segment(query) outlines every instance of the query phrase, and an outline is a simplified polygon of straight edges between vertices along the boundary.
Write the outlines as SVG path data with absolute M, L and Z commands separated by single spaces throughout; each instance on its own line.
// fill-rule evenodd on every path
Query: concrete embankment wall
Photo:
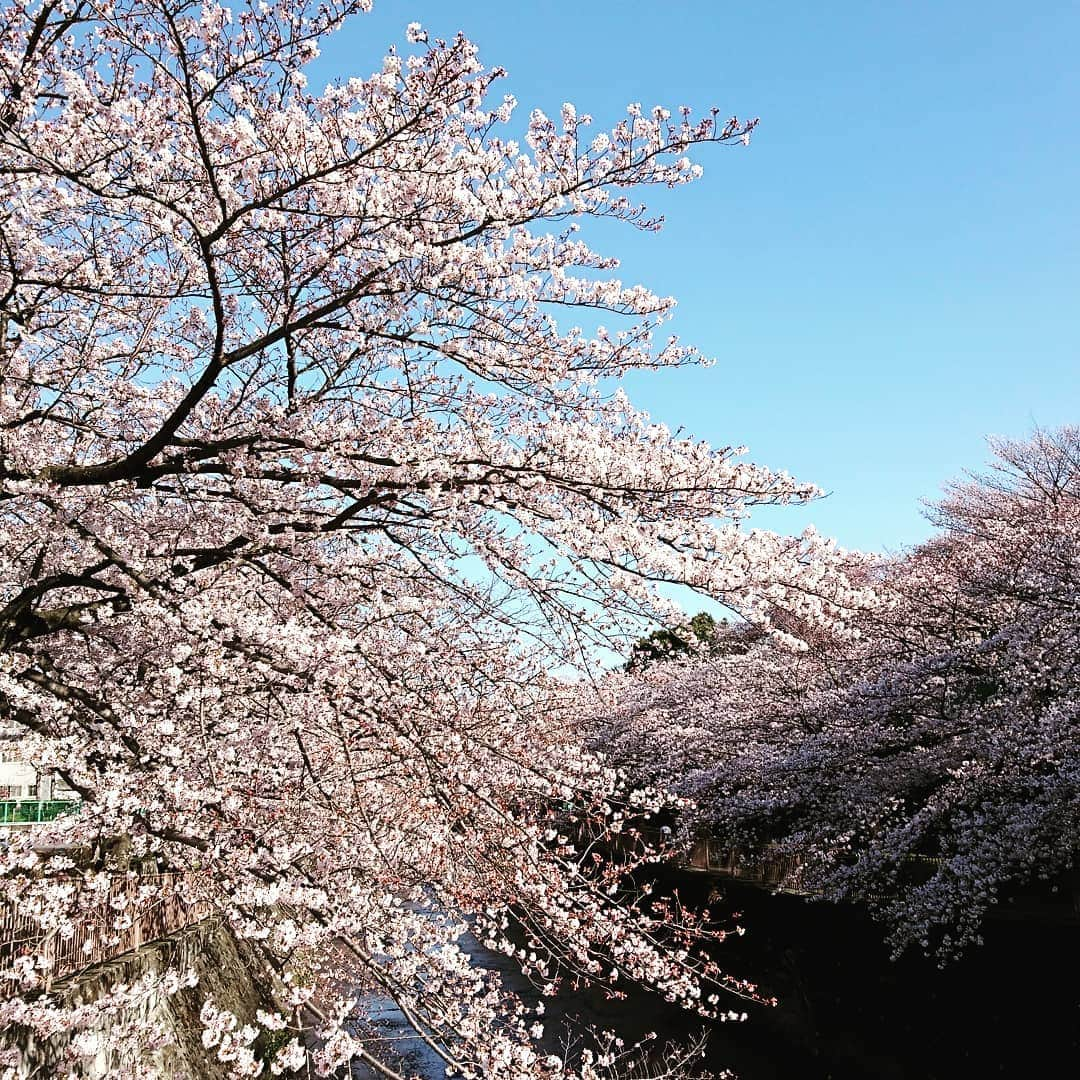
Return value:
M 140 1005 L 96 1021 L 81 1038 L 93 1052 L 72 1062 L 73 1039 L 80 1039 L 77 1031 L 65 1031 L 43 1038 L 24 1028 L 14 1028 L 0 1034 L 0 1045 L 17 1051 L 17 1080 L 44 1080 L 51 1077 L 76 1077 L 80 1080 L 103 1080 L 115 1076 L 156 1076 L 176 1080 L 225 1080 L 227 1067 L 202 1046 L 201 1002 L 211 996 L 219 1008 L 228 1009 L 244 1023 L 252 1021 L 257 1009 L 274 1010 L 271 994 L 254 976 L 258 970 L 248 944 L 239 941 L 219 919 L 208 919 L 108 963 L 102 963 L 53 987 L 53 995 L 67 1005 L 90 1004 L 117 987 L 166 970 L 193 970 L 200 980 L 195 988 L 184 988 L 169 996 L 160 991 L 147 995 Z M 145 1039 L 124 1039 L 126 1030 L 146 1033 L 156 1030 L 162 1034 L 156 1045 L 147 1045 Z

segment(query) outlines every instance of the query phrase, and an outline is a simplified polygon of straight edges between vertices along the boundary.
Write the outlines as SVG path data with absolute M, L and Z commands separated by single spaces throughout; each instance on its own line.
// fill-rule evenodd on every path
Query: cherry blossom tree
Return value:
M 625 900 L 618 881 L 575 848 L 553 808 L 570 802 L 599 829 L 618 827 L 611 798 L 648 808 L 657 796 L 628 790 L 566 733 L 591 685 L 554 680 L 552 669 L 595 671 L 594 648 L 672 615 L 655 584 L 681 581 L 763 623 L 771 610 L 829 626 L 843 619 L 849 599 L 829 543 L 744 528 L 749 507 L 810 499 L 815 488 L 654 425 L 617 388 L 626 371 L 698 362 L 697 352 L 660 332 L 674 302 L 612 276 L 618 261 L 593 250 L 577 232 L 590 218 L 658 229 L 632 189 L 694 180 L 693 147 L 746 142 L 755 123 L 638 108 L 605 132 L 568 104 L 557 121 L 535 111 L 517 139 L 512 96 L 492 97 L 502 71 L 484 68 L 466 38 L 431 42 L 416 23 L 376 73 L 309 90 L 305 72 L 324 36 L 369 6 L 368 0 L 219 4 L 175 0 L 4 0 L 0 18 L 0 711 L 39 770 L 56 770 L 83 798 L 81 813 L 14 841 L 0 857 L 7 900 L 59 931 L 134 857 L 185 873 L 191 901 L 208 905 L 256 947 L 282 994 L 283 1012 L 243 1025 L 212 1000 L 204 1008 L 207 1046 L 241 1075 L 256 1075 L 259 1032 L 275 1032 L 274 1074 L 304 1061 L 298 1029 L 315 1021 L 320 1071 L 356 1058 L 394 1075 L 354 1017 L 357 986 L 390 996 L 429 1046 L 463 1075 L 525 1076 L 601 1067 L 543 1056 L 534 1047 L 539 1019 L 463 951 L 462 932 L 513 955 L 547 993 L 568 980 L 637 983 L 712 1015 L 725 977 L 659 933 L 671 922 Z M 43 956 L 24 957 L 0 1019 L 57 1030 Z M 93 857 L 73 866 L 77 843 Z
M 904 556 L 850 566 L 848 580 L 873 583 L 873 599 L 852 618 L 849 633 L 816 632 L 799 651 L 757 634 L 745 653 L 646 672 L 614 689 L 620 705 L 603 726 L 608 752 L 638 779 L 666 784 L 699 802 L 686 824 L 755 848 L 774 842 L 803 856 L 803 883 L 837 899 L 867 899 L 890 924 L 897 949 L 916 942 L 947 955 L 975 940 L 987 907 L 1016 886 L 1075 866 L 1080 825 L 1080 670 L 1080 428 L 1037 432 L 1029 441 L 994 440 L 992 469 L 952 487 L 930 514 L 940 533 Z

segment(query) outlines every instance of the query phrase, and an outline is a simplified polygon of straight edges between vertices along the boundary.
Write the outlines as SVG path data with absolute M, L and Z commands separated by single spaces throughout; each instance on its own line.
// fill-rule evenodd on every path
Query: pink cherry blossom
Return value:
M 994 439 L 992 468 L 953 487 L 929 513 L 940 533 L 906 554 L 886 559 L 849 559 L 846 579 L 869 586 L 843 634 L 777 612 L 776 623 L 803 642 L 795 650 L 753 628 L 727 630 L 713 646 L 716 653 L 617 677 L 605 688 L 614 705 L 596 721 L 609 759 L 639 784 L 665 785 L 696 805 L 681 814 L 687 834 L 700 830 L 755 850 L 772 843 L 801 856 L 801 885 L 836 899 L 866 900 L 889 924 L 896 949 L 917 944 L 948 956 L 976 939 L 988 907 L 1021 888 L 1076 866 L 1080 764 L 1076 728 L 1080 711 L 1080 591 L 1080 428 L 1065 428 L 1018 442 Z
M 812 531 L 794 538 L 743 527 L 749 507 L 812 499 L 816 488 L 653 424 L 613 386 L 627 371 L 699 362 L 698 352 L 662 331 L 675 302 L 612 276 L 617 262 L 580 239 L 580 222 L 603 218 L 648 231 L 660 225 L 636 199 L 639 188 L 693 181 L 695 149 L 745 139 L 755 123 L 638 109 L 598 136 L 588 115 L 566 107 L 559 124 L 534 111 L 522 146 L 507 127 L 514 105 L 464 36 L 429 42 L 417 23 L 376 72 L 312 90 L 304 72 L 325 37 L 368 1 L 242 3 L 3 1 L 0 16 L 0 711 L 38 771 L 55 771 L 83 797 L 81 812 L 17 839 L 0 856 L 2 895 L 49 930 L 80 919 L 134 857 L 175 871 L 263 957 L 282 1009 L 268 1023 L 205 1004 L 206 1045 L 240 1075 L 255 1075 L 257 1030 L 316 1029 L 322 1071 L 355 1057 L 388 1069 L 350 1023 L 360 992 L 387 994 L 448 1065 L 466 1076 L 547 1076 L 577 1067 L 532 1051 L 533 1011 L 467 958 L 460 939 L 468 928 L 546 987 L 619 977 L 710 1015 L 702 984 L 747 991 L 663 931 L 666 919 L 609 894 L 615 871 L 596 866 L 556 808 L 568 802 L 601 833 L 616 804 L 656 806 L 659 795 L 624 791 L 619 776 L 578 745 L 571 721 L 591 685 L 555 680 L 554 669 L 595 673 L 595 650 L 674 610 L 655 586 L 681 581 L 765 624 L 775 612 L 839 628 L 859 591 L 831 572 L 842 556 Z M 32 993 L 0 1001 L 0 1022 L 80 1026 Z M 85 888 L 70 889 L 71 860 L 33 853 L 44 844 L 88 845 Z M 290 1040 L 270 1070 L 296 1067 L 301 1050 Z M 512 910 L 528 941 L 523 954 L 508 930 Z M 608 334 L 580 329 L 602 318 Z

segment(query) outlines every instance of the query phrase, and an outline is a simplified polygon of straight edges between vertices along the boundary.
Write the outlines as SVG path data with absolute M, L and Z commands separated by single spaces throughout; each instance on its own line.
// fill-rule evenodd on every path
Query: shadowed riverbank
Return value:
M 747 935 L 728 938 L 717 955 L 729 974 L 757 981 L 762 992 L 780 999 L 777 1007 L 754 1006 L 732 998 L 731 1007 L 750 1014 L 744 1023 L 713 1024 L 703 1067 L 716 1071 L 728 1068 L 745 1080 L 774 1080 L 796 1076 L 803 1080 L 948 1080 L 969 1076 L 1037 1077 L 1062 1075 L 1060 1063 L 1080 1061 L 1080 990 L 1074 978 L 1080 959 L 1080 928 L 1015 921 L 992 923 L 985 928 L 985 944 L 942 970 L 920 955 L 889 961 L 880 928 L 858 910 L 767 893 L 735 883 L 724 886 L 724 900 L 710 904 L 714 911 L 738 912 Z M 565 995 L 547 1002 L 545 1043 L 557 1049 L 568 1021 L 612 1029 L 629 1041 L 653 1030 L 658 1042 L 689 1039 L 701 1030 L 701 1022 L 645 993 L 616 1002 L 595 993 Z M 371 1002 L 370 1015 L 380 1036 L 399 1040 L 405 1072 L 433 1080 L 445 1074 L 435 1053 L 409 1036 L 402 1016 L 387 1002 Z M 687 905 L 705 904 L 711 883 L 689 874 L 669 874 L 657 886 L 676 891 Z M 506 983 L 528 999 L 536 994 L 504 956 L 491 954 L 477 945 L 472 952 L 478 963 L 500 970 Z

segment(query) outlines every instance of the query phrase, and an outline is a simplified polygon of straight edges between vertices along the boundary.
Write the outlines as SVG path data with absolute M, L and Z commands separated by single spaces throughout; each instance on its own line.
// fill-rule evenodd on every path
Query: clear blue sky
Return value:
M 462 30 L 479 44 L 484 62 L 509 69 L 505 87 L 519 98 L 522 118 L 536 105 L 555 115 L 563 100 L 614 123 L 630 101 L 720 110 L 763 119 L 750 148 L 703 150 L 704 179 L 689 188 L 649 199 L 669 220 L 661 234 L 605 236 L 605 249 L 623 257 L 622 279 L 640 281 L 681 301 L 674 331 L 719 360 L 715 368 L 635 376 L 628 388 L 634 401 L 658 419 L 716 443 L 747 443 L 753 458 L 813 481 L 832 492 L 821 504 L 762 520 L 773 528 L 799 529 L 808 519 L 848 547 L 896 549 L 928 534 L 919 503 L 961 470 L 982 463 L 985 433 L 1022 435 L 1033 426 L 1080 422 L 1080 4 L 1043 0 L 1031 6 L 984 2 L 667 2 L 376 0 L 375 14 L 360 18 L 326 47 L 318 74 L 367 74 L 392 40 L 404 48 L 404 26 L 417 19 L 436 37 Z

